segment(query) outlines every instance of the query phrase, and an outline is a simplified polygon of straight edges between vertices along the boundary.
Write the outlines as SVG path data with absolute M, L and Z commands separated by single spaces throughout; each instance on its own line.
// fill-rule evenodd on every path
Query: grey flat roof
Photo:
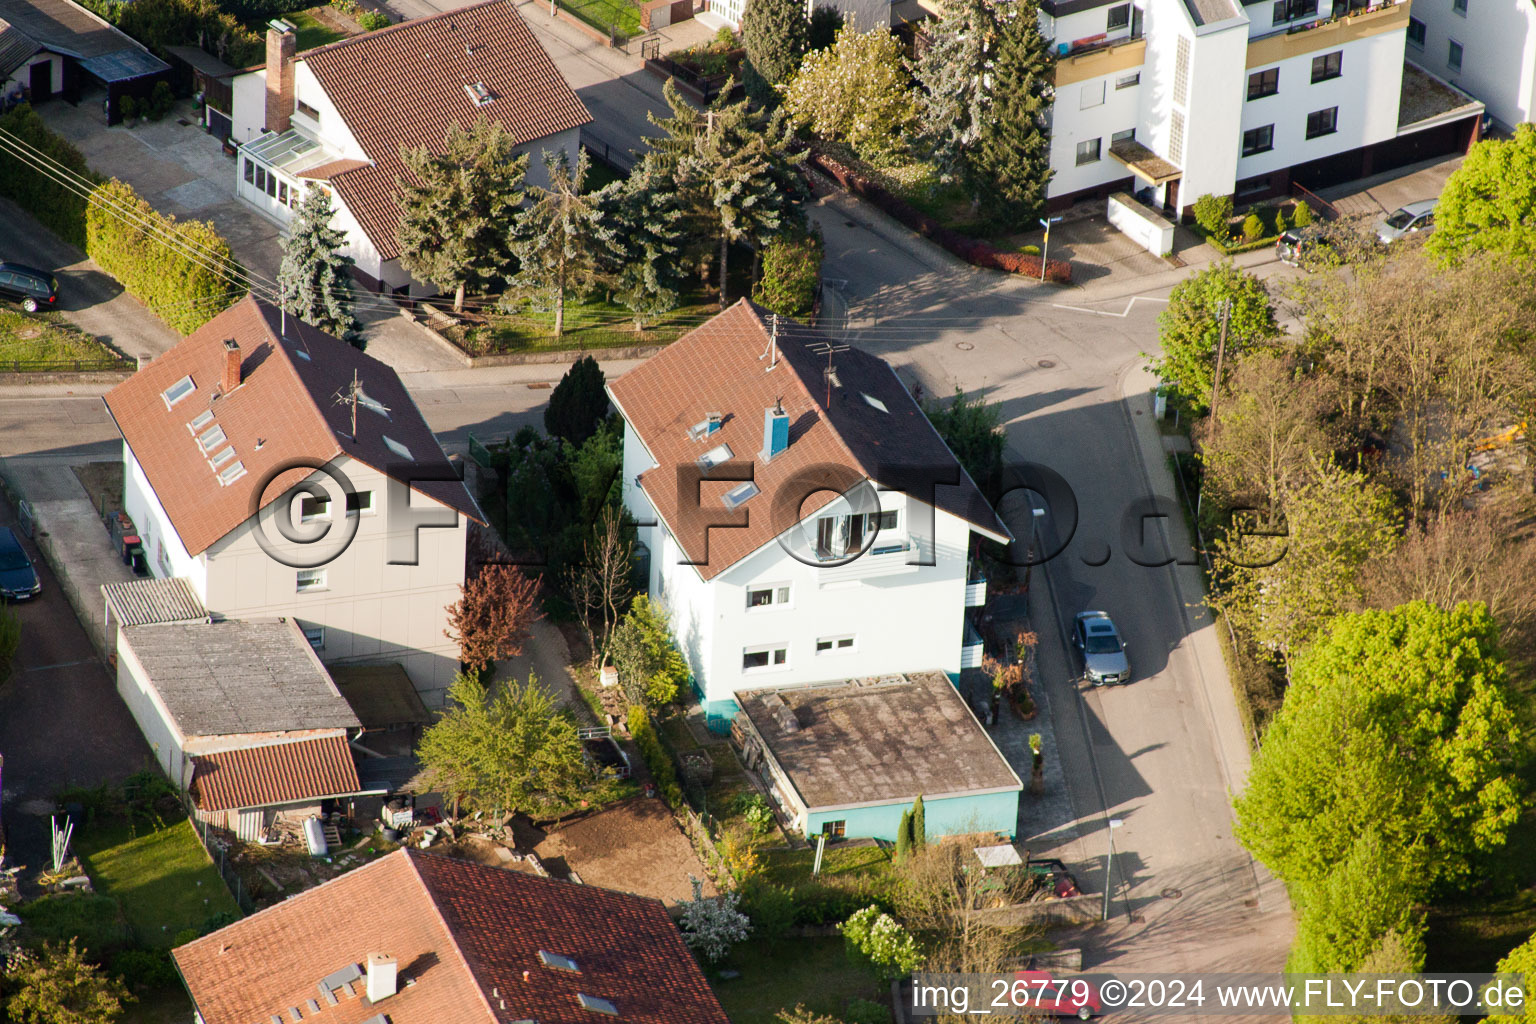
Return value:
M 193 623 L 159 623 L 123 627 L 120 639 L 136 659 L 182 733 L 187 736 L 211 736 L 333 728 L 360 728 L 358 718 L 331 679 L 297 625 L 290 619 L 234 620 Z
M 1398 125 L 1400 130 L 1423 121 L 1440 118 L 1457 113 L 1473 114 L 1482 112 L 1483 104 L 1409 61 L 1405 61 L 1401 83 Z
M 1022 789 L 1022 784 L 943 672 L 926 671 L 899 675 L 861 678 L 832 684 L 737 692 L 735 698 L 809 809 L 910 800 L 920 793 L 930 798 L 980 792 Z M 783 708 L 794 716 L 792 729 Z
M 209 615 L 186 578 L 176 577 L 167 579 L 152 578 L 105 584 L 101 588 L 111 615 L 120 626 L 133 626 L 153 623 L 198 621 L 206 619 Z

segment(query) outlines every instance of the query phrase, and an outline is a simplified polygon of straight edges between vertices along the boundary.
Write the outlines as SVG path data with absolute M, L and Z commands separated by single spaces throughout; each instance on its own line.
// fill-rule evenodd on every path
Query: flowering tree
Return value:
M 923 963 L 923 958 L 912 935 L 894 918 L 872 905 L 854 913 L 840 927 L 849 949 L 867 959 L 882 980 L 893 980 L 915 971 Z
M 707 961 L 714 962 L 720 960 L 729 952 L 731 946 L 746 939 L 752 930 L 749 919 L 736 908 L 740 896 L 733 891 L 714 898 L 703 896 L 701 879 L 690 877 L 694 898 L 682 905 L 681 927 L 687 946 L 698 951 Z
M 861 33 L 850 26 L 840 30 L 832 48 L 807 54 L 800 71 L 785 90 L 785 101 L 792 116 L 824 139 L 848 142 L 863 158 L 878 162 L 902 149 L 919 115 L 917 98 L 904 67 L 898 39 L 885 29 Z

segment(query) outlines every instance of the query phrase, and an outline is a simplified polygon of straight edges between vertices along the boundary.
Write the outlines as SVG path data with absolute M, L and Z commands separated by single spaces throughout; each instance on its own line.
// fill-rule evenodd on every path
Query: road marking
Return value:
M 1165 303 L 1170 300 L 1141 296 L 1133 296 L 1128 301 L 1124 311 L 1117 313 L 1070 305 L 1053 303 L 1053 307 L 1092 314 L 1122 318 L 1127 317 L 1136 301 L 1144 301 Z

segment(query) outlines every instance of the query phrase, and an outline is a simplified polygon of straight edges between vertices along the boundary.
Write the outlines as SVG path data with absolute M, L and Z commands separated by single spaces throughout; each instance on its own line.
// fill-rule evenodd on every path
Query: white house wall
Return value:
M 183 738 L 174 725 L 173 719 L 148 681 L 148 676 L 131 649 L 119 639 L 117 646 L 117 690 L 154 754 L 156 762 L 169 779 L 181 789 L 186 789 L 191 780 L 191 768 L 184 755 Z
M 1048 185 L 1048 194 L 1053 196 L 1071 193 L 1128 177 L 1132 172 L 1109 155 L 1112 136 L 1118 132 L 1135 129 L 1137 139 L 1144 141 L 1147 133 L 1141 122 L 1142 83 L 1117 90 L 1116 81 L 1137 72 L 1117 72 L 1060 87 L 1055 98 L 1051 142 L 1051 163 L 1054 173 Z M 1097 161 L 1080 166 L 1076 164 L 1078 144 L 1096 138 L 1101 140 L 1100 155 Z M 1081 107 L 1085 93 L 1091 98 L 1102 95 L 1104 101 L 1088 109 Z
M 1489 113 L 1507 128 L 1536 119 L 1536 5 L 1529 0 L 1468 0 L 1464 14 L 1455 13 L 1452 0 L 1414 0 L 1410 15 L 1426 24 L 1424 45 L 1407 44 L 1408 58 L 1428 71 L 1456 85 L 1486 104 Z M 1453 39 L 1464 47 L 1461 70 L 1449 66 L 1449 44 Z
M 1185 151 L 1177 162 L 1184 172 L 1179 192 L 1181 206 L 1190 205 L 1202 194 L 1231 194 L 1237 179 L 1237 162 L 1240 151 L 1242 107 L 1246 86 L 1247 21 L 1243 19 L 1233 19 L 1216 26 L 1205 26 L 1195 32 L 1192 42 L 1188 100 L 1185 123 Z M 1305 110 L 1298 115 L 1305 121 Z
M 141 539 L 149 569 L 155 576 L 163 578 L 182 577 L 188 579 L 195 592 L 206 601 L 207 579 L 206 563 L 203 558 L 191 556 L 187 551 L 129 445 L 124 440 L 124 510 L 132 521 Z
M 443 634 L 447 626 L 447 606 L 458 600 L 464 576 L 467 523 L 461 515 L 455 528 L 417 530 L 418 565 L 387 565 L 386 545 L 390 534 L 407 537 L 412 533 L 404 519 L 390 526 L 384 475 L 363 464 L 343 457 L 339 466 L 358 491 L 372 491 L 374 513 L 357 516 L 358 531 L 345 551 L 325 566 L 325 586 L 299 593 L 296 568 L 271 558 L 256 540 L 254 521 L 247 521 L 210 547 L 207 553 L 207 585 L 201 595 L 208 610 L 231 618 L 294 617 L 303 627 L 324 627 L 324 641 L 317 653 L 326 664 L 398 662 L 402 664 L 428 706 L 438 706 L 458 667 L 458 647 Z M 265 530 L 277 551 L 292 550 L 269 524 Z M 414 507 L 432 500 L 412 492 Z M 343 508 L 340 496 L 334 496 L 332 510 Z M 306 557 L 314 548 L 299 548 Z
M 242 145 L 260 136 L 263 132 L 265 121 L 265 84 L 266 72 L 264 68 L 232 77 L 231 128 L 231 140 Z

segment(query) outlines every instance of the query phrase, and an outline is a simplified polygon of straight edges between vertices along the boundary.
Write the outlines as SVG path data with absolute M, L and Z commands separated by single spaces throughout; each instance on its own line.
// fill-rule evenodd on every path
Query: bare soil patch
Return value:
M 636 797 L 574 822 L 550 829 L 534 851 L 550 872 L 560 877 L 574 870 L 585 883 L 656 898 L 670 905 L 692 898 L 690 876 L 703 879 L 706 896 L 717 893 L 704 866 L 665 805 L 659 799 Z

